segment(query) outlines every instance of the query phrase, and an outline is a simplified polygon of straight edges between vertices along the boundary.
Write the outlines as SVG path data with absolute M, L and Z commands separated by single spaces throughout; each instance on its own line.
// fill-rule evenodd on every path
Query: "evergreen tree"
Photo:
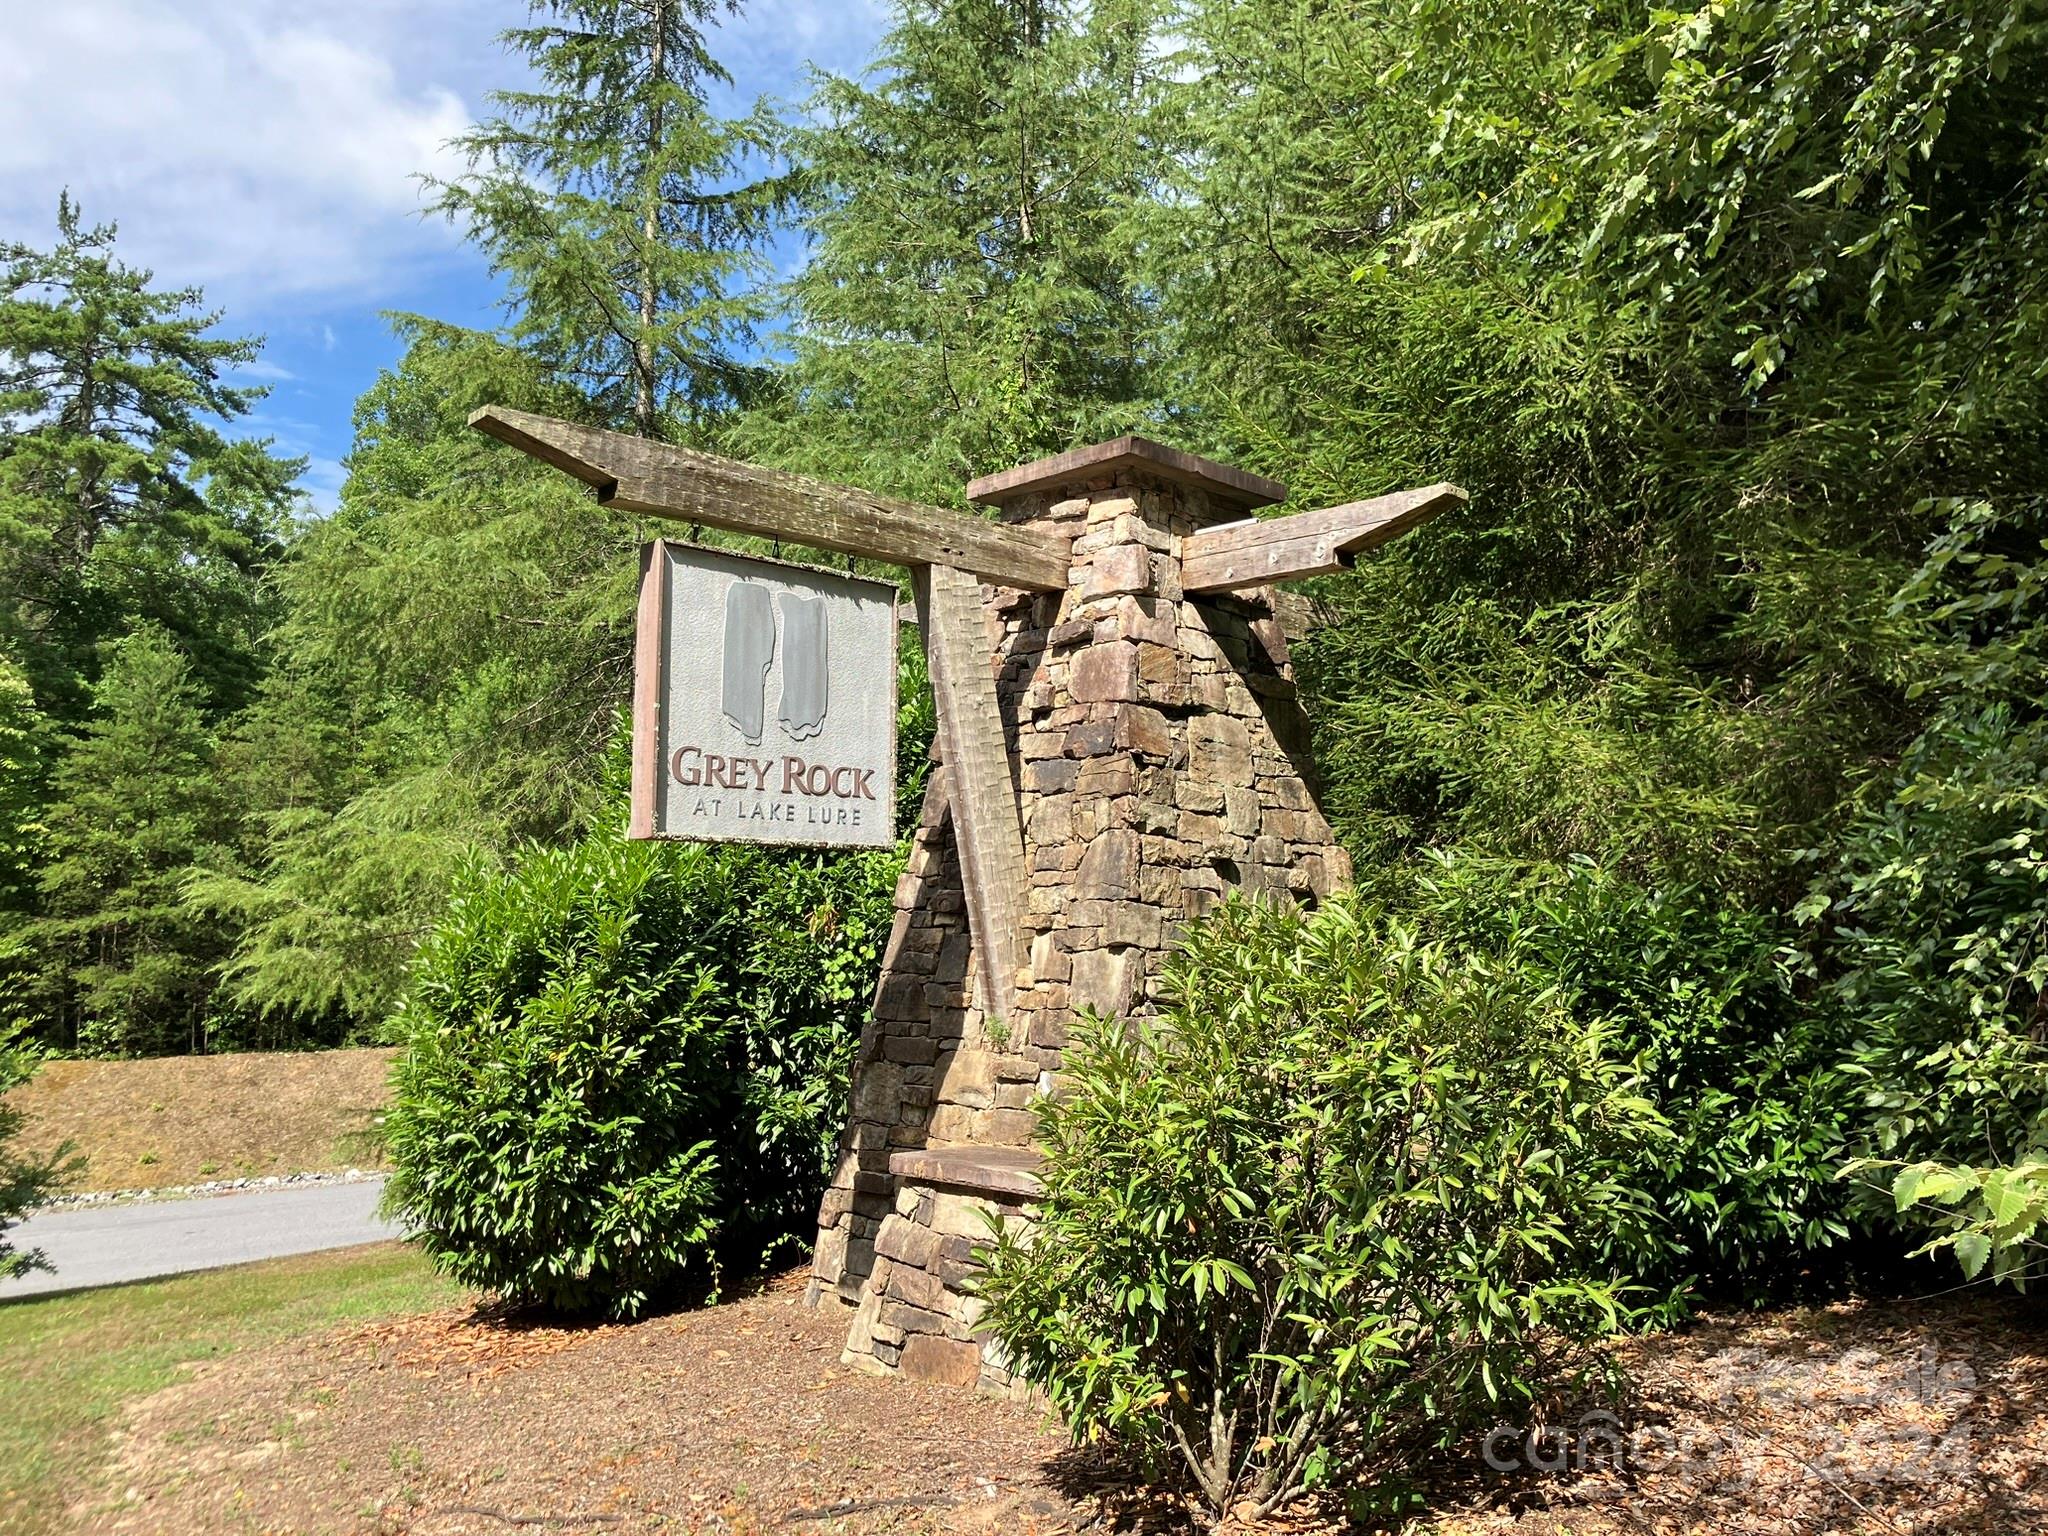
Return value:
M 2005 1049 L 2038 1023 L 2038 883 L 2023 856 L 2042 771 L 2029 703 L 1992 702 L 2021 640 L 1997 616 L 2032 612 L 2048 424 L 2042 268 L 2048 30 L 2038 4 L 1759 0 L 1678 12 L 1589 4 L 1192 0 L 1174 105 L 1186 148 L 1150 221 L 1185 394 L 1219 448 L 1320 501 L 1450 477 L 1473 491 L 1473 503 L 1323 586 L 1338 615 L 1298 652 L 1335 818 L 1385 899 L 1431 926 L 1430 888 L 1455 883 L 1467 911 L 1542 932 L 1586 1008 L 1620 1015 L 1681 1137 L 1658 1172 L 1673 1232 L 1711 1217 L 1690 1259 L 1724 1282 L 1794 1271 L 1847 1230 L 1841 1163 L 1858 1141 L 1975 1161 L 2041 1116 L 2039 1048 Z M 1968 632 L 1967 654 L 1930 668 L 1910 575 L 1927 546 L 2014 590 L 1948 600 L 1936 617 Z M 1802 909 L 1849 919 L 1836 935 L 1802 934 L 1790 914 L 1809 879 L 1833 862 L 1861 806 L 1871 808 L 1836 877 Z M 1838 1006 L 1812 988 L 1846 963 Z
M 22 1159 L 10 1149 L 27 1118 L 21 1110 L 7 1102 L 7 1094 L 31 1081 L 40 1065 L 40 1056 L 32 1042 L 25 1040 L 21 1026 L 7 1018 L 6 1004 L 0 1001 L 0 1281 L 52 1268 L 40 1249 L 17 1250 L 8 1239 L 7 1230 L 46 1198 L 58 1192 L 69 1178 L 83 1168 L 83 1159 L 72 1157 L 68 1144 L 47 1155 Z M 0 936 L 0 951 L 7 941 Z
M 13 665 L 0 657 L 0 1000 L 0 1030 L 26 1027 L 26 998 L 35 961 L 22 932 L 37 886 L 36 866 L 41 854 L 44 829 L 41 825 L 49 744 L 47 724 L 37 707 L 27 682 Z
M 1155 5 L 1145 0 L 902 0 L 867 81 L 826 78 L 809 107 L 814 125 L 795 134 L 811 259 L 788 286 L 793 357 L 781 398 L 744 421 L 739 437 L 755 457 L 928 499 L 952 499 L 961 481 L 1031 456 L 1113 436 L 1156 419 L 1153 298 L 1138 281 L 1128 213 L 1148 192 L 1161 155 L 1149 132 L 1159 84 Z
M 290 1030 L 324 1040 L 377 1033 L 401 994 L 410 957 L 466 855 L 501 856 L 528 839 L 556 844 L 584 825 L 598 803 L 599 763 L 628 691 L 640 521 L 596 507 L 561 475 L 468 430 L 467 413 L 488 402 L 701 442 L 750 391 L 753 299 L 736 291 L 753 272 L 772 197 L 736 184 L 771 137 L 764 116 L 722 123 L 706 107 L 707 87 L 726 78 L 703 41 L 710 0 L 562 0 L 533 6 L 534 24 L 503 35 L 533 66 L 540 88 L 497 93 L 498 115 L 458 141 L 470 174 L 435 186 L 436 208 L 462 225 L 510 284 L 512 341 L 402 316 L 407 355 L 361 399 L 340 511 L 302 538 L 278 578 L 290 612 L 274 638 L 281 663 L 221 754 L 250 808 L 252 839 L 211 859 L 189 887 L 196 907 L 229 920 L 241 934 L 225 973 L 228 997 L 255 1016 L 239 1026 L 254 1040 Z
M 40 817 L 48 731 L 26 680 L 12 664 L 0 657 L 0 934 L 5 932 L 10 914 L 26 911 L 41 837 Z
M 752 370 L 737 355 L 751 344 L 752 300 L 736 289 L 755 268 L 751 251 L 765 231 L 769 208 L 762 195 L 730 185 L 771 136 L 764 114 L 736 123 L 718 120 L 706 105 L 707 86 L 728 78 L 706 48 L 702 27 L 715 14 L 714 0 L 533 0 L 534 24 L 505 31 L 500 41 L 529 60 L 540 88 L 492 94 L 499 113 L 456 141 L 472 167 L 466 177 L 434 184 L 435 208 L 462 225 L 510 286 L 515 335 L 557 376 L 580 384 L 597 419 L 653 437 L 671 430 L 701 438 L 721 412 L 748 394 Z
M 1304 655 L 1325 728 L 1320 746 L 1341 822 L 1368 864 L 1421 844 L 1468 845 L 1524 859 L 1584 855 L 1648 881 L 1695 880 L 1778 911 L 1791 904 L 1867 778 L 1912 739 L 1926 705 L 1909 695 L 1892 596 L 1943 523 L 1936 495 L 2008 499 L 2042 483 L 2042 312 L 2022 274 L 2038 268 L 2042 221 L 2008 212 L 2040 196 L 2041 29 L 2004 26 L 2005 5 L 1741 4 L 1711 18 L 1577 4 L 1300 6 L 1291 0 L 1200 0 L 1188 7 L 1175 107 L 1186 145 L 1149 236 L 1168 292 L 1182 392 L 1220 449 L 1322 501 L 1450 477 L 1474 492 L 1472 504 L 1326 587 L 1347 615 Z
M 225 948 L 216 927 L 188 907 L 181 887 L 195 863 L 227 838 L 230 818 L 212 777 L 213 744 L 192 670 L 164 629 L 148 624 L 110 645 L 94 695 L 94 716 L 56 765 L 47 820 L 48 857 L 40 876 L 45 914 L 24 931 L 41 967 L 36 986 L 62 1046 L 94 1053 L 133 1054 L 208 1047 L 209 972 Z
M 87 706 L 101 643 L 147 621 L 163 626 L 192 660 L 209 709 L 233 708 L 248 699 L 260 671 L 256 641 L 267 616 L 259 576 L 278 550 L 301 463 L 274 458 L 264 443 L 226 438 L 221 427 L 246 415 L 263 391 L 227 383 L 227 374 L 257 358 L 259 342 L 210 335 L 219 314 L 204 310 L 198 290 L 157 291 L 148 274 L 115 259 L 113 226 L 86 227 L 68 195 L 59 202 L 57 245 L 44 252 L 19 243 L 0 244 L 0 644 L 25 670 L 42 706 L 60 721 L 76 722 Z
M 229 998 L 258 1017 L 241 1025 L 248 1041 L 300 1035 L 327 1041 L 375 1033 L 397 1002 L 414 944 L 431 927 L 466 851 L 500 855 L 529 840 L 558 843 L 582 825 L 600 802 L 601 764 L 617 711 L 628 694 L 640 523 L 595 505 L 566 477 L 467 429 L 468 412 L 486 402 L 568 417 L 583 408 L 579 391 L 546 375 L 533 354 L 481 333 L 405 318 L 406 355 L 359 400 L 349 474 L 335 515 L 306 530 L 276 577 L 288 615 L 272 636 L 278 660 L 256 704 L 237 721 L 219 760 L 248 815 L 248 839 L 214 854 L 191 887 L 194 901 L 235 928 L 239 942 L 225 972 Z

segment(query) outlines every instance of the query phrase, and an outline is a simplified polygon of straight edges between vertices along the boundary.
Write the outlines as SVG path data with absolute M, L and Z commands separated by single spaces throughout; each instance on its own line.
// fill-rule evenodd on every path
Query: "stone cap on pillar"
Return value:
M 900 1178 L 1013 1199 L 1030 1199 L 1044 1192 L 1038 1175 L 1045 1158 L 1038 1148 L 963 1146 L 918 1149 L 891 1154 L 889 1171 Z
M 965 487 L 969 500 L 1004 508 L 1034 494 L 1084 488 L 1126 476 L 1138 481 L 1153 479 L 1205 491 L 1220 520 L 1250 514 L 1254 509 L 1284 501 L 1288 489 L 1281 483 L 1134 435 L 1127 435 L 1103 443 L 1080 448 L 978 478 Z

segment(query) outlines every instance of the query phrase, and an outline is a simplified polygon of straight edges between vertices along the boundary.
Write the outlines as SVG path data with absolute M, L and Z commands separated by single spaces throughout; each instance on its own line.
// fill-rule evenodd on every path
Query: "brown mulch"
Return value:
M 403 1532 L 429 1536 L 526 1531 L 749 1533 L 1048 1533 L 1073 1529 L 1072 1506 L 1044 1481 L 1063 1444 L 1036 1407 L 908 1381 L 879 1381 L 839 1364 L 847 1315 L 806 1309 L 799 1276 L 743 1300 L 621 1326 L 523 1326 L 460 1308 L 340 1331 L 227 1361 L 138 1404 L 121 1431 L 98 1491 L 73 1507 L 75 1528 L 98 1532 Z
M 380 1167 L 383 1157 L 378 1125 L 388 1098 L 388 1080 L 395 1050 L 377 1048 L 294 1053 L 250 1053 L 118 1061 L 48 1061 L 31 1082 L 6 1096 L 26 1117 L 16 1150 L 31 1156 L 46 1154 L 68 1141 L 87 1162 L 73 1192 L 170 1187 L 212 1180 Z
M 134 1407 L 96 1493 L 73 1507 L 76 1528 L 96 1532 L 271 1532 L 456 1533 L 672 1531 L 739 1536 L 772 1531 L 840 1536 L 950 1536 L 1189 1528 L 1172 1504 L 1136 1496 L 1099 1461 L 1070 1450 L 1036 1407 L 898 1379 L 874 1380 L 839 1364 L 846 1314 L 808 1311 L 796 1276 L 742 1300 L 622 1326 L 539 1327 L 459 1309 L 340 1331 L 226 1361 Z M 1429 1536 L 2019 1536 L 2048 1532 L 2048 1310 L 2009 1293 L 1927 1302 L 1861 1303 L 1722 1319 L 1618 1346 L 1637 1384 L 1619 1409 L 1567 1417 L 1534 1451 L 1565 1471 L 1489 1470 L 1478 1443 L 1413 1474 L 1424 1508 L 1390 1523 Z M 1333 1510 L 1304 1514 L 1274 1529 L 1332 1531 L 1344 1520 Z M 1496 1460 L 1530 1460 L 1528 1440 L 1507 1434 L 1492 1443 Z
M 2036 1298 L 1980 1292 L 1935 1301 L 1858 1302 L 1752 1316 L 1707 1318 L 1678 1333 L 1630 1339 L 1616 1349 L 1635 1385 L 1617 1409 L 1566 1416 L 1546 1433 L 1495 1442 L 1495 1459 L 1565 1468 L 1545 1475 L 1503 1475 L 1486 1468 L 1482 1451 L 1431 1491 L 1456 1501 L 1425 1524 L 1447 1536 L 1795 1536 L 2020 1536 L 2048 1532 L 2048 1309 Z

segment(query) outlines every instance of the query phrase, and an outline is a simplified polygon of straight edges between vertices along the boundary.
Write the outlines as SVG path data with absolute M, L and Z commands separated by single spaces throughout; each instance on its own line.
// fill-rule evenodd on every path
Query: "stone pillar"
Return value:
M 1000 1389 L 1013 1384 L 976 1334 L 977 1304 L 962 1289 L 987 1214 L 1028 1214 L 1035 1097 L 1052 1090 L 1076 1010 L 1124 1016 L 1152 1008 L 1163 960 L 1185 926 L 1238 887 L 1312 902 L 1350 880 L 1350 863 L 1318 809 L 1285 637 L 1265 592 L 1185 599 L 1180 584 L 1180 541 L 1194 529 L 1237 519 L 1284 497 L 1284 487 L 1137 439 L 1124 439 L 976 481 L 968 492 L 1005 515 L 1072 539 L 1071 582 L 1059 595 L 984 588 L 991 652 L 1031 869 L 1025 956 L 1010 995 L 992 1006 L 975 992 L 972 946 L 940 764 L 902 883 L 872 1019 L 854 1067 L 853 1109 L 836 1178 L 822 1205 L 812 1293 L 852 1304 L 848 1363 Z

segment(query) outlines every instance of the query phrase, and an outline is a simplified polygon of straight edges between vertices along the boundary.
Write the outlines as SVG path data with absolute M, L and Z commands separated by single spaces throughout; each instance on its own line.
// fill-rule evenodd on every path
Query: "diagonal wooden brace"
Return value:
M 955 566 L 914 567 L 914 589 L 929 662 L 950 809 L 984 995 L 984 1012 L 992 1018 L 1007 1016 L 1018 967 L 1028 884 L 1017 791 L 1005 738 L 979 581 Z

